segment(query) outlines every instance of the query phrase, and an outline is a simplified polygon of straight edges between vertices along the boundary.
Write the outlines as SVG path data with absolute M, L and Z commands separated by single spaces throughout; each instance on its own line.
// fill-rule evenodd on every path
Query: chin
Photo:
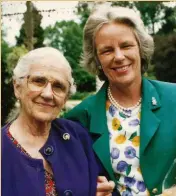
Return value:
M 50 122 L 56 118 L 58 116 L 53 114 L 47 113 L 40 113 L 42 112 L 35 114 L 34 116 L 35 120 L 42 122 Z
M 115 79 L 114 83 L 118 84 L 119 82 L 119 84 L 124 86 L 128 86 L 134 83 L 136 80 L 135 76 L 132 74 L 128 74 L 130 75 L 127 75 L 123 77 L 119 78 L 121 79 L 117 78 Z

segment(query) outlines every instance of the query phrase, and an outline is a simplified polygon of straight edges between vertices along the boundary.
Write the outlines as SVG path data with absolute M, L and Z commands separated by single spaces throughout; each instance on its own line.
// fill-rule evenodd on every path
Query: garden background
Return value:
M 1 91 L 1 124 L 4 125 L 8 115 L 16 105 L 16 101 L 14 96 L 12 84 L 12 71 L 20 56 L 35 48 L 46 46 L 51 46 L 60 50 L 68 60 L 73 70 L 73 74 L 77 87 L 77 92 L 69 100 L 66 105 L 65 110 L 69 109 L 91 94 L 95 93 L 101 85 L 100 81 L 94 76 L 85 71 L 79 64 L 82 52 L 82 43 L 83 29 L 86 21 L 93 7 L 98 2 L 60 1 L 42 1 L 2 1 L 1 4 L 1 73 L 2 76 L 1 81 L 2 86 Z M 149 69 L 145 76 L 154 79 L 176 83 L 176 2 L 148 1 L 131 1 L 114 1 L 112 2 L 107 2 L 114 6 L 118 5 L 133 8 L 140 13 L 148 32 L 153 36 L 155 43 L 155 52 Z M 20 25 L 19 29 L 14 28 L 14 24 Z M 14 36 L 14 40 L 11 42 L 9 38 Z

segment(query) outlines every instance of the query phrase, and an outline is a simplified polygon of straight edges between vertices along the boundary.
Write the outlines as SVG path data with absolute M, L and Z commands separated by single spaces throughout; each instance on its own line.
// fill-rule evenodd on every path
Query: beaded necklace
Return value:
M 132 111 L 133 111 L 137 108 L 141 106 L 141 103 L 142 99 L 140 96 L 140 98 L 136 104 L 134 106 L 126 108 L 122 106 L 116 101 L 112 95 L 110 88 L 110 85 L 108 88 L 108 97 L 111 103 L 121 112 L 126 116 L 129 117 L 131 117 Z

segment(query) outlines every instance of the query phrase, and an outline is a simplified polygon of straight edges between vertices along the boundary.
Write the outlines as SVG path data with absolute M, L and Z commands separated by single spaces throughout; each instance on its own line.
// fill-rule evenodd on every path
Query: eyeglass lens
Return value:
M 62 83 L 59 81 L 55 80 L 51 81 L 51 83 L 46 77 L 40 76 L 29 76 L 28 81 L 28 85 L 29 89 L 36 91 L 39 91 L 46 87 L 49 81 L 51 84 L 52 86 L 52 90 L 54 94 L 59 95 L 66 92 L 66 86 Z

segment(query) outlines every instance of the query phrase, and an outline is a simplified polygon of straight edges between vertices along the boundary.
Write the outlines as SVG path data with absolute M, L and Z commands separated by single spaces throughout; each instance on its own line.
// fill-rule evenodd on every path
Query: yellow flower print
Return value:
M 138 115 L 138 119 L 142 118 L 141 117 L 141 112 L 139 112 Z
M 120 188 L 120 192 L 125 191 L 126 190 L 126 186 L 122 185 Z
M 112 129 L 114 130 L 118 130 L 118 129 L 120 126 L 120 122 L 117 118 L 113 118 L 112 123 Z
M 126 139 L 125 135 L 120 135 L 115 138 L 115 142 L 118 144 L 123 144 L 126 140 Z
M 147 191 L 147 196 L 150 196 L 150 194 L 148 190 Z
M 111 103 L 108 99 L 106 102 L 106 111 L 109 110 L 110 105 L 111 107 Z
M 139 145 L 140 140 L 140 136 L 135 136 L 132 140 L 132 144 L 136 147 L 140 146 Z
M 137 170 L 141 175 L 141 170 L 139 166 L 137 169 Z

